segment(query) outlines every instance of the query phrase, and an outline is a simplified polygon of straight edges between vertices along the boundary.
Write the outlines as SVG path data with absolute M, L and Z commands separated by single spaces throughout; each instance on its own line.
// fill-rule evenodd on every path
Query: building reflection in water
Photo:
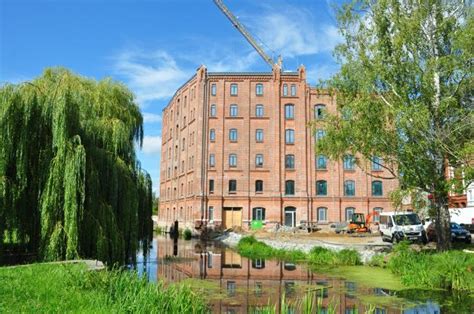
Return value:
M 213 313 L 250 313 L 256 308 L 269 305 L 281 308 L 281 297 L 284 293 L 290 308 L 288 312 L 292 312 L 291 304 L 302 298 L 307 291 L 316 291 L 323 309 L 318 313 L 328 313 L 328 307 L 332 308 L 336 307 L 336 313 L 365 313 L 369 308 L 360 301 L 357 296 L 362 294 L 380 296 L 388 295 L 386 289 L 373 289 L 358 287 L 356 283 L 311 272 L 305 265 L 298 265 L 293 263 L 271 260 L 244 258 L 230 249 L 211 243 L 206 244 L 201 242 L 179 240 L 179 258 L 175 260 L 168 258 L 176 253 L 176 247 L 172 241 L 163 237 L 157 237 L 157 258 L 158 262 L 157 279 L 169 282 L 177 282 L 190 278 L 200 279 L 213 282 L 219 287 L 220 293 L 208 298 Z M 371 307 L 371 313 L 385 314 L 394 313 L 407 313 L 397 308 L 377 308 Z

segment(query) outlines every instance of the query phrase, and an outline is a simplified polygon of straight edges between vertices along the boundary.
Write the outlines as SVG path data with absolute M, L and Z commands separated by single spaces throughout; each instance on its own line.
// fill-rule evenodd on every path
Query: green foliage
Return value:
M 75 75 L 64 69 L 47 69 L 42 76 L 30 82 L 15 85 L 9 84 L 0 87 L 0 193 L 0 246 L 6 230 L 15 230 L 18 241 L 26 245 L 28 251 L 38 252 L 44 260 L 73 259 L 80 257 L 92 257 L 111 263 L 125 263 L 134 258 L 140 240 L 147 247 L 146 242 L 150 240 L 152 225 L 151 217 L 152 205 L 151 178 L 141 170 L 135 155 L 135 144 L 141 144 L 143 136 L 142 117 L 130 91 L 123 85 L 108 79 L 99 82 Z
M 471 183 L 474 178 L 473 159 L 474 127 L 472 59 L 474 48 L 474 29 L 473 8 L 461 0 L 448 1 L 432 0 L 419 2 L 415 1 L 386 0 L 376 1 L 356 0 L 342 5 L 338 12 L 338 24 L 345 41 L 336 48 L 335 55 L 341 65 L 340 72 L 324 85 L 337 96 L 338 113 L 328 114 L 324 120 L 315 122 L 314 128 L 326 128 L 326 136 L 318 142 L 317 151 L 337 160 L 347 153 L 356 154 L 358 166 L 370 173 L 370 163 L 374 156 L 382 157 L 385 172 L 375 177 L 399 179 L 401 189 L 432 194 L 434 198 L 433 211 L 437 217 L 440 233 L 438 248 L 445 249 L 450 247 L 448 196 L 449 190 L 460 190 L 459 183 Z M 463 175 L 450 180 L 446 179 L 446 160 L 451 167 L 462 168 Z M 417 207 L 424 206 L 414 199 Z
M 402 242 L 395 247 L 394 252 L 388 263 L 388 268 L 394 273 L 400 276 L 403 284 L 409 286 L 432 288 L 440 288 L 450 290 L 474 292 L 474 274 L 472 270 L 474 263 L 474 256 L 460 251 L 448 251 L 440 253 L 426 252 L 416 252 L 411 249 L 407 243 Z
M 183 236 L 184 240 L 191 240 L 192 236 L 192 231 L 190 229 L 186 228 L 184 231 Z
M 385 256 L 384 254 L 377 254 L 373 256 L 368 263 L 369 266 L 378 267 L 382 267 L 382 268 L 386 267 Z
M 256 239 L 252 236 L 242 237 L 237 246 L 238 253 L 243 256 L 254 259 L 259 258 L 274 258 L 287 261 L 306 262 L 312 265 L 361 265 L 362 263 L 359 254 L 354 250 L 345 249 L 337 252 L 321 247 L 314 247 L 309 254 L 299 250 L 295 250 L 275 249 Z
M 36 264 L 27 266 L 0 268 L 0 312 L 34 312 L 57 313 L 62 312 L 101 313 L 206 313 L 207 309 L 202 297 L 193 292 L 188 286 L 176 284 L 166 286 L 161 282 L 156 284 L 147 282 L 146 278 L 141 278 L 135 273 L 117 270 L 91 271 L 87 270 L 83 264 Z

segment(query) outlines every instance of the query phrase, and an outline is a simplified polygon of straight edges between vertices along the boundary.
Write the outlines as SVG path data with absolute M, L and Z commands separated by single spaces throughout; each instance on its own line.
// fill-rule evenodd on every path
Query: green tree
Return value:
M 132 94 L 123 85 L 108 79 L 99 82 L 75 75 L 64 69 L 47 69 L 42 76 L 32 81 L 16 85 L 8 84 L 0 87 L 0 246 L 4 241 L 3 237 L 13 233 L 29 251 L 36 252 L 45 260 L 70 259 L 81 257 L 92 257 L 107 262 L 125 263 L 134 258 L 140 241 L 145 245 L 152 235 L 151 213 L 152 209 L 151 179 L 140 167 L 135 155 L 135 145 L 142 143 L 143 134 L 141 114 Z
M 474 40 L 474 24 L 472 16 L 472 8 L 461 1 L 428 0 L 424 1 L 404 0 L 359 0 L 340 6 L 337 11 L 339 28 L 344 40 L 334 51 L 341 68 L 339 72 L 323 86 L 335 92 L 339 113 L 327 117 L 324 122 L 318 122 L 317 127 L 324 125 L 327 131 L 326 136 L 316 148 L 333 158 L 340 158 L 346 153 L 358 154 L 357 162 L 362 168 L 376 156 L 381 157 L 383 161 L 382 166 L 391 174 L 386 178 L 399 179 L 401 191 L 417 191 L 432 195 L 431 213 L 437 220 L 438 250 L 450 249 L 450 235 L 448 203 L 448 194 L 457 184 L 446 177 L 448 165 L 464 171 L 464 183 L 472 182 L 474 124 L 473 111 L 473 86 L 472 71 Z

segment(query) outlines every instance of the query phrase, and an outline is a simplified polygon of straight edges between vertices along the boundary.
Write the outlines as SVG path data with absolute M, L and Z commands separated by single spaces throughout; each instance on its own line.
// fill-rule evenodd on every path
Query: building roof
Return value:
M 210 76 L 272 76 L 274 72 L 208 72 L 207 75 Z M 300 74 L 297 72 L 282 72 L 281 75 L 297 76 Z

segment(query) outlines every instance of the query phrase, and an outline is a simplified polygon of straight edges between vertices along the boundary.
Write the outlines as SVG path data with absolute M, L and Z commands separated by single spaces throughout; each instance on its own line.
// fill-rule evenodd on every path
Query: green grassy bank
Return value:
M 446 290 L 474 294 L 474 255 L 457 250 L 439 253 L 435 251 L 427 251 L 417 252 L 410 248 L 409 243 L 403 242 L 394 247 L 393 252 L 387 255 L 378 255 L 374 257 L 367 267 L 372 266 L 373 269 L 382 268 L 387 268 L 393 275 L 397 276 L 405 287 L 410 287 Z M 241 238 L 237 246 L 238 252 L 243 256 L 250 258 L 272 258 L 290 261 L 305 263 L 311 266 L 351 266 L 362 265 L 361 259 L 357 251 L 345 249 L 338 252 L 316 246 L 308 253 L 297 250 L 291 250 L 275 249 L 257 240 L 252 236 Z
M 99 271 L 89 271 L 84 264 L 31 264 L 33 265 L 0 268 L 0 313 L 62 313 L 66 312 L 85 313 L 121 313 L 125 312 L 144 313 L 206 313 L 206 305 L 201 296 L 194 293 L 187 285 L 171 285 L 166 287 L 161 283 L 150 283 L 145 279 L 141 279 L 134 273 L 126 271 L 109 270 Z

